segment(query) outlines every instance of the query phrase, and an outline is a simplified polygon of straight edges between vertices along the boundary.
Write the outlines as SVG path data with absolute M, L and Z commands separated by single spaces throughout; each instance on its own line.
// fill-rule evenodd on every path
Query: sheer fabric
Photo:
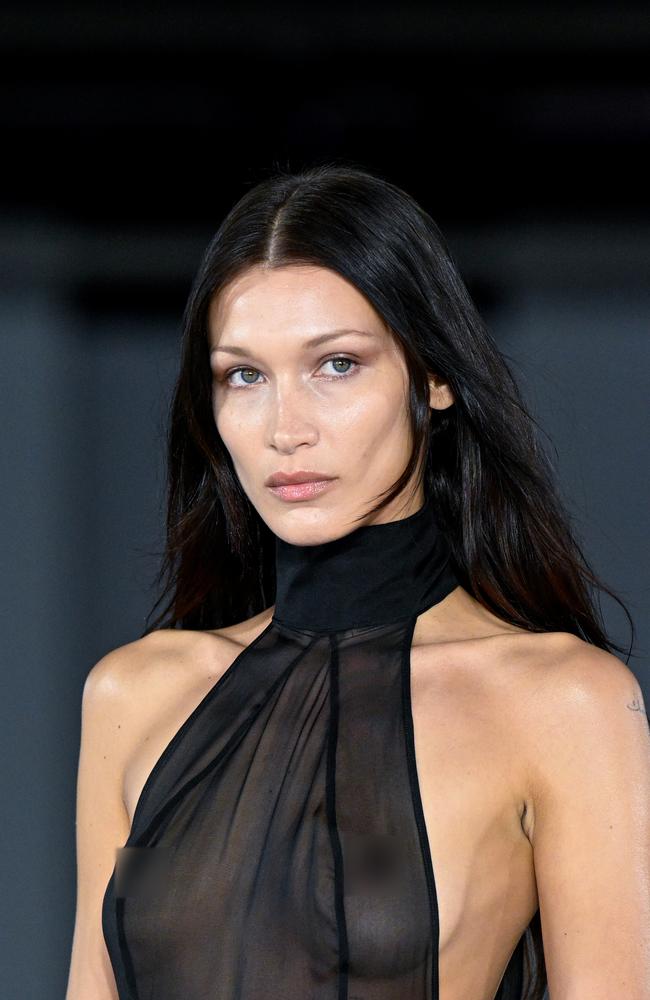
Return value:
M 277 588 L 274 615 L 267 627 L 234 661 L 183 724 L 156 763 L 142 790 L 126 845 L 120 850 L 102 903 L 103 930 L 121 1000 L 438 1000 L 438 912 L 435 879 L 418 783 L 410 695 L 410 650 L 417 616 L 456 588 L 447 541 L 436 525 L 430 500 L 415 514 L 398 521 L 358 528 L 340 539 L 317 546 L 293 546 L 276 537 Z M 500 997 L 519 1000 L 522 955 L 518 947 L 504 980 Z

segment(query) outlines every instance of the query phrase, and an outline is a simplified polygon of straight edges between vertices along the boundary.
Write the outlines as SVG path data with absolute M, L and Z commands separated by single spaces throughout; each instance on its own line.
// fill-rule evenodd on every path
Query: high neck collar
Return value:
M 432 500 L 430 496 L 417 512 L 405 518 L 384 523 L 360 526 L 341 538 L 315 545 L 296 545 L 275 536 L 276 596 L 273 620 L 293 628 L 317 631 L 334 631 L 393 623 L 420 614 L 447 596 L 459 584 L 450 564 L 450 547 L 446 537 L 436 523 Z

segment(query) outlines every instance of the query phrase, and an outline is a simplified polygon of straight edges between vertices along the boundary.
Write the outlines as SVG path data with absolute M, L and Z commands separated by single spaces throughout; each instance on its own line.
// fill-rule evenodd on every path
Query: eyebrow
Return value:
M 345 328 L 341 328 L 321 334 L 307 340 L 303 344 L 303 348 L 311 348 L 346 334 L 354 334 L 376 339 L 376 334 L 369 331 Z M 232 345 L 217 345 L 210 350 L 211 355 L 221 352 L 244 356 L 248 355 L 253 357 L 253 352 L 245 348 Z

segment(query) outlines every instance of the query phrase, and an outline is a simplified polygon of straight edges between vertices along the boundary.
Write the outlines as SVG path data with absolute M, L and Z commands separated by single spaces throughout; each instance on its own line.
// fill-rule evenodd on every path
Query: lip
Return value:
M 333 484 L 334 480 L 330 479 L 305 481 L 291 484 L 273 486 L 269 487 L 270 491 L 279 498 L 284 501 L 292 502 L 312 499 L 318 496 L 326 490 Z
M 299 470 L 292 473 L 287 473 L 280 471 L 269 476 L 264 484 L 269 487 L 283 486 L 299 484 L 310 482 L 320 482 L 334 478 L 326 474 L 315 471 Z

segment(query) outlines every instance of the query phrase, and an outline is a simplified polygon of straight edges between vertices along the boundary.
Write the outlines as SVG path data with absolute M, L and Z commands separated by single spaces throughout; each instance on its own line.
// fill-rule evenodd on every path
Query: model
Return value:
M 168 532 L 160 595 L 143 637 L 110 652 L 92 668 L 84 686 L 77 808 L 78 900 L 67 1000 L 542 1000 L 546 985 L 553 1000 L 650 1000 L 650 733 L 640 685 L 605 633 L 592 593 L 598 582 L 581 553 L 515 380 L 475 308 L 436 223 L 409 195 L 387 180 L 354 167 L 326 164 L 295 174 L 279 173 L 251 189 L 231 210 L 205 252 L 184 315 L 183 354 L 170 420 Z

